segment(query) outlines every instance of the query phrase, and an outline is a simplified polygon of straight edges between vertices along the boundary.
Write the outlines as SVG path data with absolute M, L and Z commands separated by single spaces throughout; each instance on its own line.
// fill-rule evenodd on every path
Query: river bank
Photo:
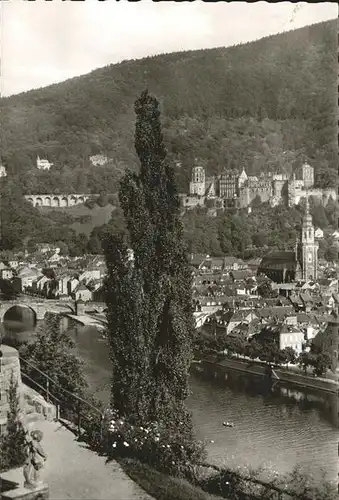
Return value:
M 195 375 L 193 364 L 189 381 L 190 392 L 187 402 L 188 409 L 192 412 L 197 438 L 207 442 L 208 461 L 216 465 L 232 468 L 242 467 L 263 468 L 284 474 L 289 473 L 296 464 L 318 477 L 325 463 L 330 480 L 336 480 L 338 463 L 337 446 L 339 436 L 337 426 L 336 394 L 330 392 L 288 388 L 291 384 L 272 384 L 268 377 L 258 376 L 230 368 L 227 380 L 223 374 L 218 384 L 212 377 Z M 69 320 L 69 332 L 76 345 L 75 352 L 85 363 L 86 374 L 91 392 L 106 404 L 110 401 L 111 371 L 111 364 L 107 342 L 93 326 L 83 326 L 79 323 Z M 236 427 L 228 429 L 221 424 L 225 421 L 234 422 Z
M 243 359 L 225 358 L 221 360 L 214 356 L 210 356 L 203 359 L 199 362 L 193 363 L 191 367 L 192 372 L 201 373 L 203 372 L 215 378 L 225 377 L 229 369 L 238 371 L 258 376 L 269 377 L 268 372 L 268 367 L 260 363 Z M 299 374 L 290 370 L 279 367 L 274 369 L 271 378 L 274 380 L 284 382 L 301 387 L 324 391 L 332 393 L 337 393 L 339 389 L 339 384 L 334 380 L 322 378 L 317 378 L 312 376 Z

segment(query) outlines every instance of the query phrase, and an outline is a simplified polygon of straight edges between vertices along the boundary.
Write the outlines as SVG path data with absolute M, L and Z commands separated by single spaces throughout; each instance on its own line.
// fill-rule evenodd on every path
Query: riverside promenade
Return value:
M 43 432 L 43 447 L 48 456 L 42 475 L 42 480 L 48 484 L 50 492 L 50 500 L 82 499 L 91 500 L 154 500 L 145 492 L 125 474 L 117 462 L 113 461 L 106 463 L 106 458 L 99 456 L 94 452 L 87 448 L 86 444 L 77 441 L 73 433 L 57 422 L 51 422 L 43 420 L 29 424 L 29 430 L 38 429 Z M 21 486 L 23 482 L 22 468 L 1 474 L 1 478 L 16 482 Z
M 243 357 L 233 358 L 225 357 L 221 359 L 214 355 L 210 355 L 198 362 L 192 364 L 192 370 L 196 372 L 205 372 L 215 377 L 222 376 L 228 369 L 243 372 L 254 375 L 268 377 L 267 370 L 268 366 L 262 362 Z M 305 373 L 295 365 L 274 367 L 272 379 L 304 387 L 333 393 L 337 393 L 339 389 L 338 375 L 328 372 L 326 376 L 329 378 L 318 377 L 314 377 L 310 369 Z

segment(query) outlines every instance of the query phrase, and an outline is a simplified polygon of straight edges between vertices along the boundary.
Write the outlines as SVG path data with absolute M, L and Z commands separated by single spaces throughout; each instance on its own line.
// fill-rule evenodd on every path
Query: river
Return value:
M 220 382 L 195 375 L 190 377 L 190 385 L 191 393 L 187 402 L 195 423 L 198 437 L 207 441 L 209 460 L 217 464 L 224 465 L 257 467 L 263 466 L 282 473 L 290 472 L 296 464 L 318 477 L 324 469 L 330 479 L 336 482 L 338 471 L 338 449 L 339 433 L 337 421 L 336 395 L 317 391 L 304 390 L 286 385 L 273 385 L 264 379 L 229 371 L 227 380 Z M 64 319 L 64 328 L 68 329 L 76 344 L 76 352 L 85 362 L 87 376 L 93 392 L 103 401 L 109 401 L 110 371 L 110 364 L 106 340 L 102 338 L 100 333 L 93 327 L 83 327 L 72 320 Z M 16 335 L 17 327 L 7 325 L 4 329 L 4 336 Z M 34 327 L 21 332 L 21 338 L 33 335 Z M 234 422 L 234 428 L 226 428 L 221 425 L 225 421 Z

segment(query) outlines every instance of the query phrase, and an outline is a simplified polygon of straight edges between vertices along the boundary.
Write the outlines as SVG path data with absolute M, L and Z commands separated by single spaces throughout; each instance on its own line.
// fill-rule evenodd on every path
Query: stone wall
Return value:
M 25 426 L 29 422 L 42 419 L 53 420 L 56 418 L 56 407 L 51 403 L 47 402 L 41 394 L 23 383 L 21 372 L 19 355 L 18 351 L 12 347 L 3 344 L 0 348 L 2 353 L 0 360 L 0 389 L 1 393 L 0 402 L 0 433 L 6 432 L 7 419 L 7 415 L 9 408 L 8 393 L 12 372 L 15 381 L 18 383 L 18 388 L 19 402 L 21 411 L 22 421 Z
M 19 355 L 17 350 L 7 345 L 1 345 L 0 348 L 2 355 L 0 359 L 0 391 L 1 395 L 0 400 L 0 433 L 4 432 L 6 428 L 7 418 L 7 413 L 9 409 L 8 396 L 8 389 L 9 391 L 11 377 L 13 372 L 14 381 L 18 383 L 18 389 L 20 400 L 20 405 L 22 409 L 24 406 L 24 401 L 23 390 L 20 367 Z
M 221 361 L 203 360 L 197 365 L 192 365 L 192 370 L 202 372 L 217 379 L 222 379 L 227 371 L 228 370 L 232 370 L 241 371 L 252 375 L 267 376 L 267 366 L 262 363 L 257 363 L 253 361 L 249 361 L 225 358 Z M 300 386 L 332 393 L 337 394 L 338 390 L 339 384 L 333 380 L 318 378 L 301 374 L 282 368 L 273 368 L 276 374 L 282 382 L 286 382 Z

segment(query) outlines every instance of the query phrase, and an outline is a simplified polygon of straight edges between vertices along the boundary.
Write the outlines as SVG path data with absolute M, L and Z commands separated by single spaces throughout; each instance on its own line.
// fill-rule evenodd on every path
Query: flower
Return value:
M 125 440 L 124 443 L 123 443 L 125 447 L 129 447 L 129 445 Z
M 144 430 L 143 427 L 140 427 L 140 430 Z
M 114 448 L 116 448 L 117 444 L 115 441 L 112 446 Z
M 158 442 L 159 441 L 159 437 L 155 437 L 155 441 Z

